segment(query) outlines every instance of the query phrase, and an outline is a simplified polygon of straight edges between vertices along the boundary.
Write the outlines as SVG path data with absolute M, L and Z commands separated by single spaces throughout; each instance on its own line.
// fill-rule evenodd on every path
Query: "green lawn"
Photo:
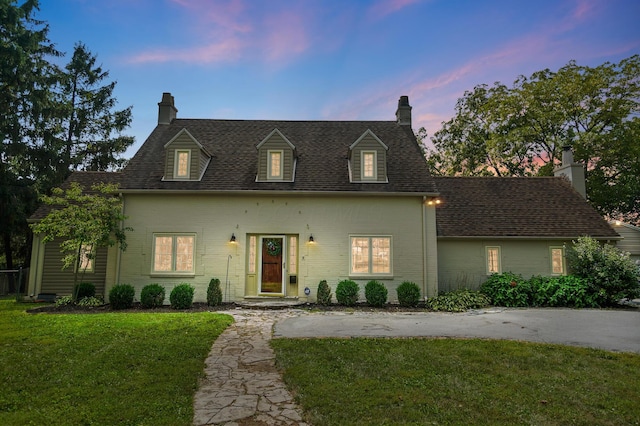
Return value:
M 28 314 L 24 311 L 34 305 L 17 303 L 13 299 L 0 300 L 0 425 L 46 424 L 85 425 L 95 424 L 144 425 L 191 425 L 193 414 L 192 403 L 198 380 L 203 374 L 204 361 L 215 339 L 233 321 L 230 316 L 208 312 L 194 313 L 119 313 L 87 314 Z
M 473 424 L 500 425 L 640 425 L 640 355 L 615 353 L 590 349 L 508 341 L 433 339 L 355 339 L 272 339 L 279 368 L 283 370 L 286 382 L 304 408 L 308 420 L 315 425 L 383 425 L 416 424 L 460 425 Z

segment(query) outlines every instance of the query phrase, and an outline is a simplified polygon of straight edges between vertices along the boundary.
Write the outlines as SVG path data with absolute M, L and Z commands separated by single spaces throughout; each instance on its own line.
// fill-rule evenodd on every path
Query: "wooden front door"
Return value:
M 284 268 L 283 259 L 286 259 L 285 255 L 286 247 L 286 240 L 284 236 L 263 236 L 260 240 L 261 251 L 260 254 L 260 293 L 278 295 L 284 295 Z

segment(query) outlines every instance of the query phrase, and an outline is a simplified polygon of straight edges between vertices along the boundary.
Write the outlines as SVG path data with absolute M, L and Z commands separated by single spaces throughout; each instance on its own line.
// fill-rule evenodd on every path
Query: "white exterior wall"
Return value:
M 462 240 L 448 239 L 438 239 L 438 273 L 439 291 L 446 292 L 464 288 L 471 289 L 477 289 L 488 277 L 487 272 L 486 247 L 500 247 L 502 272 L 511 272 L 522 275 L 526 278 L 536 275 L 551 276 L 551 270 L 550 247 L 563 247 L 566 242 L 555 240 L 525 240 L 473 239 Z
M 371 277 L 387 285 L 390 301 L 397 300 L 396 286 L 405 281 L 413 281 L 426 291 L 427 273 L 435 275 L 429 280 L 435 284 L 437 271 L 425 271 L 425 246 L 435 246 L 435 234 L 428 235 L 433 241 L 426 245 L 423 239 L 424 213 L 421 197 L 369 196 L 258 196 L 201 194 L 189 195 L 176 194 L 166 195 L 124 194 L 126 225 L 135 229 L 127 234 L 128 249 L 121 255 L 117 282 L 133 284 L 137 299 L 144 284 L 157 283 L 165 286 L 167 297 L 174 286 L 182 282 L 192 283 L 196 288 L 195 301 L 205 301 L 208 283 L 211 278 L 220 278 L 224 292 L 228 258 L 229 264 L 230 300 L 241 300 L 245 295 L 245 280 L 247 268 L 247 234 L 299 234 L 298 279 L 298 292 L 297 296 L 306 301 L 305 286 L 311 289 L 310 301 L 315 301 L 317 286 L 321 280 L 327 280 L 335 297 L 335 289 L 338 282 L 349 277 L 350 235 L 392 235 L 392 278 Z M 158 232 L 196 233 L 195 276 L 187 277 L 152 276 L 152 236 Z M 356 279 L 361 288 L 361 299 L 364 300 L 364 285 L 369 279 Z M 232 232 L 236 237 L 236 244 L 229 242 Z M 315 240 L 314 245 L 307 242 L 312 233 Z

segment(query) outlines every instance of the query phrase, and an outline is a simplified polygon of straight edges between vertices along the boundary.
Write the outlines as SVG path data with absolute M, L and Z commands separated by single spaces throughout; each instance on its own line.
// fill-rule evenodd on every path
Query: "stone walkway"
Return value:
M 206 377 L 201 381 L 194 399 L 194 425 L 223 425 L 227 426 L 244 425 L 306 425 L 302 420 L 302 411 L 294 402 L 275 366 L 275 356 L 269 344 L 273 326 L 276 321 L 300 315 L 295 310 L 269 311 L 239 309 L 227 312 L 234 317 L 235 323 L 225 330 L 216 340 L 206 361 L 205 373 Z

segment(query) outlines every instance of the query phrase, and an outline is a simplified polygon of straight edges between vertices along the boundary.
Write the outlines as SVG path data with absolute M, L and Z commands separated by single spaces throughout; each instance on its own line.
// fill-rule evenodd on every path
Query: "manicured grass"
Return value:
M 590 349 L 508 341 L 433 339 L 355 339 L 274 339 L 271 343 L 276 353 L 278 367 L 284 371 L 285 382 L 291 388 L 304 409 L 308 420 L 316 426 L 327 425 L 469 424 L 492 425 L 530 424 L 535 425 L 607 425 L 640 424 L 640 355 L 615 353 Z
M 192 403 L 198 379 L 203 373 L 204 361 L 215 339 L 232 321 L 231 317 L 210 312 L 190 313 L 120 313 L 86 314 L 28 314 L 24 311 L 34 305 L 16 303 L 14 299 L 0 301 L 0 425 L 40 424 L 55 425 L 83 424 L 160 425 L 191 425 L 193 414 Z

